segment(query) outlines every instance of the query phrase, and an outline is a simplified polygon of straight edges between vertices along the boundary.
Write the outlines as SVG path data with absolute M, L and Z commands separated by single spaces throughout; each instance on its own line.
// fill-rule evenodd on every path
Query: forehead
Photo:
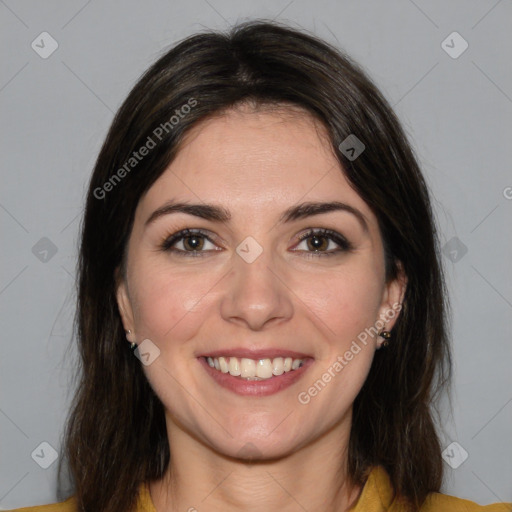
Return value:
M 144 196 L 139 206 L 143 216 L 149 216 L 152 209 L 170 200 L 213 203 L 222 204 L 234 212 L 241 211 L 246 216 L 276 215 L 293 204 L 302 201 L 346 201 L 361 210 L 368 218 L 373 217 L 370 209 L 350 185 L 337 158 L 334 153 L 325 127 L 311 115 L 299 109 L 255 110 L 250 107 L 239 107 L 199 123 L 187 133 L 174 160 Z

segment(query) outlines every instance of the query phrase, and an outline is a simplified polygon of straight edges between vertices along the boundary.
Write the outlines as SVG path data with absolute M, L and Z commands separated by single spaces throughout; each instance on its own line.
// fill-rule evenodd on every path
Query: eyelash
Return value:
M 312 237 L 316 236 L 329 239 L 335 242 L 340 248 L 328 252 L 322 251 L 312 251 L 306 252 L 306 257 L 327 257 L 334 256 L 340 253 L 349 251 L 353 249 L 352 244 L 346 240 L 343 236 L 329 229 L 321 228 L 311 229 L 299 236 L 299 243 Z M 207 232 L 200 229 L 191 229 L 187 228 L 171 235 L 163 240 L 159 246 L 162 251 L 167 252 L 172 252 L 181 257 L 204 257 L 206 253 L 211 251 L 186 251 L 179 249 L 173 248 L 174 244 L 188 237 L 198 236 L 203 237 L 210 242 L 215 243 L 209 236 Z

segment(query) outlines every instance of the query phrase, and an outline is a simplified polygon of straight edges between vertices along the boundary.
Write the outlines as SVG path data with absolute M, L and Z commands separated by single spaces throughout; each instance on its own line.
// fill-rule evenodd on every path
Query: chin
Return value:
M 279 429 L 280 422 L 284 425 L 283 416 L 277 417 L 271 416 L 266 420 L 253 423 L 251 427 L 239 428 L 234 427 L 227 429 L 232 437 L 223 432 L 221 438 L 211 438 L 211 430 L 208 431 L 207 444 L 218 453 L 228 457 L 249 462 L 254 461 L 261 461 L 282 458 L 292 453 L 306 443 L 303 432 L 300 436 L 289 429 Z

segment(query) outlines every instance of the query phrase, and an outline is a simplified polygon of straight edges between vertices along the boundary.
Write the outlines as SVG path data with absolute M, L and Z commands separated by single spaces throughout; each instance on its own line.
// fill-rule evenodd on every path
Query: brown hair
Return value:
M 186 133 L 203 120 L 247 101 L 264 107 L 292 104 L 315 116 L 327 129 L 332 146 L 352 186 L 376 214 L 385 249 L 387 280 L 395 278 L 400 263 L 409 281 L 389 348 L 376 352 L 368 378 L 355 401 L 349 448 L 349 473 L 354 481 L 362 484 L 370 466 L 380 464 L 388 471 L 396 494 L 418 507 L 430 491 L 439 491 L 442 481 L 441 449 L 433 414 L 438 392 L 450 381 L 451 359 L 447 336 L 447 301 L 437 234 L 427 187 L 407 138 L 390 106 L 360 67 L 342 52 L 308 33 L 278 23 L 259 20 L 237 25 L 226 33 L 208 31 L 188 37 L 163 55 L 141 77 L 117 113 L 97 159 L 89 187 L 81 236 L 76 324 L 80 359 L 78 382 L 65 433 L 66 458 L 81 512 L 125 512 L 133 509 L 139 484 L 162 477 L 170 459 L 163 405 L 150 387 L 137 358 L 129 350 L 116 301 L 116 268 L 122 267 L 136 207 L 141 197 L 172 162 Z M 353 133 L 366 147 L 358 159 L 348 159 L 338 145 Z M 156 144 L 143 158 L 132 161 L 134 151 L 148 144 L 149 138 Z

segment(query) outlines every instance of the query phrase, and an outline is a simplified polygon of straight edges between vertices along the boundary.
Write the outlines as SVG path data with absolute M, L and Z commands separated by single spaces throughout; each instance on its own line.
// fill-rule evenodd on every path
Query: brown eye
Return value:
M 314 251 L 324 251 L 328 248 L 329 244 L 329 240 L 325 237 L 320 235 L 313 235 L 307 238 L 307 242 L 308 248 L 309 248 Z
M 213 251 L 220 250 L 215 248 L 215 245 L 207 233 L 200 230 L 196 230 L 184 229 L 168 237 L 160 244 L 160 248 L 164 251 L 173 253 L 180 256 L 203 256 Z M 211 247 L 208 246 L 209 243 Z
M 340 234 L 331 230 L 325 229 L 320 229 L 316 230 L 310 230 L 299 237 L 301 241 L 295 250 L 304 251 L 307 256 L 330 256 L 342 253 L 352 249 L 352 245 Z M 303 244 L 303 248 L 299 247 Z
M 200 235 L 190 235 L 192 236 L 183 237 L 183 245 L 185 249 L 185 250 L 189 250 L 193 251 L 202 249 L 204 245 L 204 239 L 205 238 Z

